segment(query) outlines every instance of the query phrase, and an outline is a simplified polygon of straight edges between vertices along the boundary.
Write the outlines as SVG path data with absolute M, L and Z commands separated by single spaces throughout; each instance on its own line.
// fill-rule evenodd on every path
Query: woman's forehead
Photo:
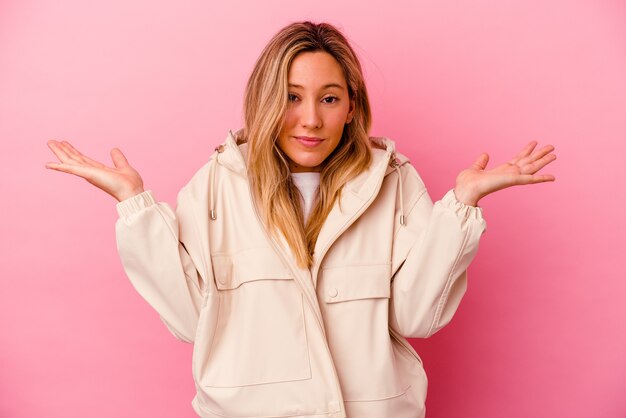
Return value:
M 347 85 L 342 68 L 335 58 L 327 52 L 316 51 L 314 52 L 304 52 L 297 55 L 292 62 L 290 68 L 288 78 L 289 86 L 293 88 L 322 90 L 325 89 L 346 89 Z

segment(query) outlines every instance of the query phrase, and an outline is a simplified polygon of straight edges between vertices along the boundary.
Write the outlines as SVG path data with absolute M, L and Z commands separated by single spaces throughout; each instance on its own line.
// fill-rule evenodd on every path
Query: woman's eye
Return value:
M 336 103 L 339 99 L 338 97 L 334 96 L 329 96 L 324 98 L 323 97 L 322 101 L 327 104 L 331 104 Z M 288 94 L 288 101 L 290 102 L 294 102 L 298 100 L 299 100 L 298 96 L 292 93 Z

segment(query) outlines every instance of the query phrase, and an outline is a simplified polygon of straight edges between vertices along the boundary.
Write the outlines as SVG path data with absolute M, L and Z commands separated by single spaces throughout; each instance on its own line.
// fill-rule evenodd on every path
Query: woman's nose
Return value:
M 303 127 L 314 128 L 320 128 L 322 124 L 321 116 L 317 107 L 317 103 L 308 101 L 304 103 L 301 107 L 300 118 L 300 122 Z

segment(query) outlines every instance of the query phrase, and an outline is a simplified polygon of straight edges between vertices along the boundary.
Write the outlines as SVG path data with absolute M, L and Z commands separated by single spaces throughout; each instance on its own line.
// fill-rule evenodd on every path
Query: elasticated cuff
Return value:
M 125 219 L 129 218 L 132 215 L 142 210 L 143 209 L 155 204 L 156 202 L 152 193 L 150 189 L 139 194 L 135 195 L 120 202 L 116 203 L 116 208 L 120 218 Z
M 473 206 L 465 204 L 459 201 L 454 193 L 454 189 L 450 189 L 444 196 L 441 200 L 441 203 L 446 207 L 452 210 L 460 217 L 468 219 L 472 219 L 484 222 L 483 212 L 481 207 L 477 206 Z

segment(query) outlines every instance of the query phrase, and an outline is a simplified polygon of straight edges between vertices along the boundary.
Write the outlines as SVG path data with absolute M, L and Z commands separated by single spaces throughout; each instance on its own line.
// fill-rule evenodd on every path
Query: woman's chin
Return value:
M 323 161 L 313 160 L 315 161 L 307 160 L 291 160 L 290 167 L 291 172 L 312 172 L 321 171 L 321 165 Z

